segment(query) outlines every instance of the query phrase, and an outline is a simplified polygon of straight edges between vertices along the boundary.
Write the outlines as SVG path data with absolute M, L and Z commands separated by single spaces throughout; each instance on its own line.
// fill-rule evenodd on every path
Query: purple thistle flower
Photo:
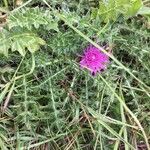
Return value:
M 84 50 L 84 54 L 81 59 L 80 64 L 81 67 L 83 68 L 87 68 L 89 71 L 90 69 L 90 71 L 92 75 L 96 75 L 97 72 L 101 72 L 101 71 L 106 69 L 106 66 L 109 62 L 109 57 L 104 53 L 100 50 L 94 46 L 91 45 L 89 46 Z

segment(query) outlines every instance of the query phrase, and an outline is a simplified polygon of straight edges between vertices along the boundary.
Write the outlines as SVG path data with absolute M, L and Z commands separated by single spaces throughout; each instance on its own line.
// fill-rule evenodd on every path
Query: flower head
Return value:
M 91 74 L 94 75 L 98 72 L 102 72 L 101 71 L 106 69 L 106 65 L 107 65 L 109 61 L 109 57 L 99 49 L 91 45 L 89 46 L 84 50 L 84 54 L 81 59 L 80 64 L 81 67 L 84 68 L 88 68 L 86 69 L 90 70 Z

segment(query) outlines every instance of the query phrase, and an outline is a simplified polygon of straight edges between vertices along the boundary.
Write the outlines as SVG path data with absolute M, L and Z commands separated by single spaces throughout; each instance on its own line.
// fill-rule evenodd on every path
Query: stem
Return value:
M 29 4 L 29 3 L 33 1 L 31 0 L 29 0 L 22 5 L 13 10 L 12 12 L 15 12 Z
M 147 136 L 141 124 L 137 118 L 127 106 L 126 104 L 122 99 L 114 90 L 102 76 L 100 74 L 100 77 L 102 80 L 110 90 L 112 93 L 113 91 L 113 93 L 116 97 L 120 103 L 121 103 L 124 108 L 132 117 L 140 129 L 144 137 L 146 144 L 146 145 L 148 149 L 149 150 L 150 150 L 150 147 Z

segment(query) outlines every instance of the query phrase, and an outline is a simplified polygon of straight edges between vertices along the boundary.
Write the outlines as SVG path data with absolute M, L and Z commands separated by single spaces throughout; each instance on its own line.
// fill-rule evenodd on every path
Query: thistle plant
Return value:
M 5 150 L 24 149 L 51 150 L 60 150 L 79 149 L 96 150 L 141 149 L 150 149 L 149 143 L 150 137 L 150 118 L 149 111 L 150 103 L 149 99 L 150 95 L 150 82 L 149 78 L 150 74 L 149 35 L 149 8 L 146 1 L 138 0 L 109 0 L 105 1 L 81 0 L 68 0 L 64 1 L 60 0 L 26 0 L 18 1 L 4 0 L 0 2 L 0 102 L 1 106 L 0 111 L 0 149 Z M 106 44 L 109 50 L 107 50 Z

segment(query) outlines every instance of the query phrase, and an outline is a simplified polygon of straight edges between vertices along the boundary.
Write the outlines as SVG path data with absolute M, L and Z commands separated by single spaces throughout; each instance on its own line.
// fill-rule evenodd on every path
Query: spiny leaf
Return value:
M 136 14 L 141 7 L 142 5 L 142 1 L 140 0 L 136 0 L 131 3 L 131 8 L 130 6 L 126 14 L 128 16 L 132 16 Z
M 3 66 L 5 67 L 0 67 L 0 74 L 9 73 L 14 72 L 14 69 L 9 66 Z
M 99 7 L 99 8 L 96 13 L 96 10 L 93 10 L 93 12 L 92 16 L 98 16 L 96 15 L 100 16 L 103 21 L 106 22 L 110 20 L 114 20 L 115 21 L 120 14 L 124 15 L 126 17 L 134 16 L 138 11 L 141 8 L 142 4 L 142 0 L 108 0 L 107 4 L 106 2 L 102 2 L 101 0 Z
M 3 30 L 4 31 L 0 33 L 0 42 L 1 40 L 0 47 L 0 53 L 5 54 L 3 55 L 8 56 L 8 50 L 11 49 L 11 51 L 17 51 L 23 56 L 25 55 L 26 51 L 27 48 L 31 53 L 33 53 L 37 50 L 38 50 L 40 45 L 44 45 L 45 43 L 45 41 L 39 37 L 38 36 L 38 35 L 34 33 L 27 30 L 20 29 L 20 30 L 11 31 Z
M 5 54 L 3 55 L 8 56 L 8 50 L 10 46 L 10 43 L 9 38 L 8 40 L 7 38 L 9 36 L 7 31 L 5 30 L 2 31 L 4 32 L 0 32 L 0 41 L 1 39 L 0 47 L 0 53 Z M 8 43 L 5 42 L 3 43 L 4 40 L 6 40 L 6 38 L 8 41 Z
M 144 7 L 140 7 L 142 8 L 138 11 L 138 14 L 143 15 L 150 15 L 150 7 L 142 6 Z
M 32 30 L 33 27 L 37 29 L 42 25 L 46 27 L 44 28 L 48 30 L 52 29 L 56 31 L 58 31 L 58 26 L 57 19 L 52 16 L 51 11 L 47 10 L 42 10 L 44 9 L 36 7 L 34 8 L 27 8 L 21 9 L 16 12 L 9 15 L 8 18 L 8 26 L 10 30 L 11 28 L 19 26 L 20 27 L 25 27 L 29 30 Z

